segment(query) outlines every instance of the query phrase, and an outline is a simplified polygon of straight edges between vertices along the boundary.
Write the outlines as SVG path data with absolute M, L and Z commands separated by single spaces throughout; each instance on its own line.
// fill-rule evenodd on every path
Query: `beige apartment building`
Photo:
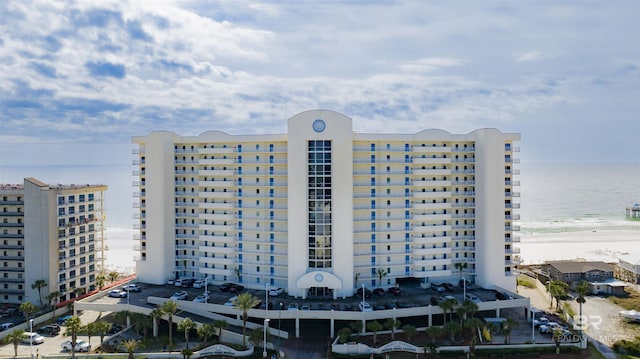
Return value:
M 82 293 L 95 289 L 95 280 L 104 263 L 104 194 L 107 189 L 106 185 L 73 185 L 47 184 L 33 178 L 25 178 L 23 184 L 0 184 L 0 302 L 18 304 L 27 301 L 40 306 L 39 291 L 31 286 L 37 281 L 44 280 L 47 285 L 41 289 L 44 304 L 49 293 L 59 292 L 58 302 L 73 298 Z

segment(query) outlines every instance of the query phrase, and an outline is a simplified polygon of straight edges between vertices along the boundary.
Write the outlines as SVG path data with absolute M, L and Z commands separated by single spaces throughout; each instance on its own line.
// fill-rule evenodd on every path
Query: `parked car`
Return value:
M 395 296 L 399 296 L 401 293 L 401 291 L 399 287 L 390 287 L 389 289 L 388 287 L 388 292 Z
M 537 319 L 534 319 L 533 321 L 534 327 L 537 328 L 542 325 L 549 323 L 549 319 L 545 317 L 541 317 Z
M 230 298 L 223 304 L 226 306 L 234 306 L 234 302 L 239 298 L 236 296 L 234 296 Z
M 188 293 L 185 291 L 179 291 L 175 293 L 169 298 L 172 300 L 186 300 L 188 296 Z
M 288 310 L 298 310 L 298 308 L 299 308 L 297 303 L 290 303 L 287 309 Z
M 465 300 L 468 300 L 473 302 L 477 304 L 482 302 L 482 300 L 480 298 L 473 294 L 469 293 L 468 292 L 465 296 Z
M 135 292 L 139 292 L 141 291 L 141 287 L 136 284 L 129 284 L 127 285 L 126 285 L 122 288 L 124 291 Z
M 208 302 L 209 296 L 204 294 L 200 294 L 202 295 L 199 295 L 193 299 L 193 302 L 200 303 L 204 303 Z
M 16 314 L 17 310 L 17 308 L 13 307 L 8 307 L 0 312 L 0 316 L 7 317 Z
M 284 293 L 284 289 L 280 287 L 271 287 L 270 289 L 269 287 L 268 294 L 270 296 L 278 296 Z
M 375 288 L 373 291 L 374 294 L 378 296 L 384 296 L 385 292 L 386 291 L 382 288 Z
M 112 290 L 108 292 L 108 296 L 110 297 L 119 298 L 123 298 L 127 297 L 127 291 L 121 290 L 115 289 L 117 290 Z
M 444 293 L 446 290 L 442 285 L 441 283 L 432 282 L 429 287 L 439 293 Z
M 91 346 L 86 341 L 82 340 L 77 340 L 74 346 L 74 351 L 77 352 L 89 352 L 91 348 Z M 62 351 L 71 351 L 72 348 L 72 344 L 71 340 L 69 340 L 62 343 L 61 342 L 61 347 Z
M 26 344 L 32 344 L 36 345 L 44 343 L 45 338 L 41 335 L 37 333 L 33 332 L 24 332 L 21 341 Z
M 305 311 L 309 311 L 311 309 L 309 304 L 303 304 L 301 310 Z
M 3 331 L 8 329 L 16 325 L 13 323 L 3 323 L 1 324 L 0 325 L 0 331 Z
M 190 278 L 182 278 L 184 279 L 179 279 L 175 281 L 174 285 L 177 287 L 181 287 L 186 288 L 190 287 L 194 284 L 195 280 L 196 279 Z
M 238 293 L 242 292 L 243 289 L 244 291 L 244 287 L 242 285 L 234 284 L 229 288 L 229 292 L 232 293 Z
M 364 288 L 364 297 L 367 299 L 371 298 L 372 294 L 371 290 Z M 361 298 L 363 294 L 363 288 L 361 287 L 360 286 L 357 290 L 357 293 Z
M 366 312 L 370 312 L 374 310 L 373 309 L 369 303 L 365 301 L 361 301 L 358 306 L 359 306 L 360 311 Z
M 115 324 L 111 324 L 111 327 L 109 331 L 109 334 L 114 335 L 112 334 L 116 334 L 123 330 L 123 327 L 119 325 Z
M 439 303 L 439 301 L 437 297 L 433 296 L 432 297 L 431 295 L 430 300 L 431 305 L 438 305 Z
M 559 327 L 561 325 L 555 322 L 548 322 L 548 323 L 541 325 L 540 325 L 538 329 L 540 333 L 551 334 L 553 333 L 554 328 Z
M 205 279 L 201 279 L 193 282 L 193 288 L 204 288 L 207 280 Z
M 61 329 L 59 325 L 55 324 L 50 324 L 42 327 L 37 330 L 37 333 L 42 334 L 44 334 L 54 336 L 59 334 L 60 330 Z
M 227 282 L 220 285 L 219 286 L 220 291 L 225 292 L 229 291 L 230 289 L 234 284 L 232 283 Z
M 446 291 L 448 291 L 452 292 L 454 289 L 454 285 L 448 282 L 444 282 L 443 284 L 442 282 L 442 287 L 444 287 Z
M 69 314 L 70 315 L 66 315 L 57 319 L 56 323 L 59 325 L 65 325 L 66 321 L 73 316 Z

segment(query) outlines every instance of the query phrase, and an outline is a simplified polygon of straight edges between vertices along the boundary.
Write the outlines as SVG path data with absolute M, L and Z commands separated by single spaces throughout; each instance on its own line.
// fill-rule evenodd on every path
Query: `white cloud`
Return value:
M 533 62 L 551 58 L 551 56 L 540 53 L 542 52 L 536 51 L 531 51 L 533 52 L 529 52 L 516 56 L 515 60 L 518 62 Z

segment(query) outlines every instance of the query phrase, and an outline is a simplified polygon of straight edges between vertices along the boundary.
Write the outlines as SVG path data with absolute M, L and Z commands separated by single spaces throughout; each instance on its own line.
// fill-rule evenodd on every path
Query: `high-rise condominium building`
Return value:
M 425 130 L 412 134 L 354 133 L 351 118 L 332 111 L 315 110 L 298 114 L 288 120 L 288 133 L 273 135 L 232 135 L 218 131 L 205 132 L 198 136 L 182 136 L 169 132 L 153 132 L 146 136 L 133 138 L 136 148 L 139 181 L 140 255 L 137 266 L 139 281 L 160 284 L 177 277 L 207 277 L 214 282 L 238 282 L 250 288 L 263 288 L 267 285 L 282 287 L 292 296 L 316 295 L 351 296 L 358 287 L 389 287 L 404 279 L 415 278 L 426 284 L 435 281 L 458 282 L 461 276 L 485 286 L 515 290 L 513 269 L 518 253 L 514 210 L 518 208 L 514 164 L 519 134 L 506 134 L 494 129 L 479 129 L 467 134 L 453 134 L 440 130 Z
M 0 186 L 0 301 L 4 303 L 13 303 L 17 304 L 28 301 L 36 305 L 46 304 L 48 294 L 56 292 L 60 293 L 53 302 L 68 300 L 80 294 L 95 289 L 95 278 L 103 267 L 104 251 L 104 193 L 108 187 L 101 185 L 74 185 L 46 184 L 33 178 L 25 178 L 23 184 L 4 184 Z M 40 283 L 34 288 L 36 282 Z

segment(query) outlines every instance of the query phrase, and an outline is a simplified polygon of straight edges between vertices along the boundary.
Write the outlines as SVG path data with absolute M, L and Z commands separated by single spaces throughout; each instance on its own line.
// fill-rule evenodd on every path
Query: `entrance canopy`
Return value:
M 324 287 L 329 288 L 334 290 L 334 291 L 342 289 L 342 281 L 336 276 L 332 273 L 321 271 L 311 271 L 301 276 L 296 282 L 297 289 L 298 288 L 307 290 L 312 287 Z

